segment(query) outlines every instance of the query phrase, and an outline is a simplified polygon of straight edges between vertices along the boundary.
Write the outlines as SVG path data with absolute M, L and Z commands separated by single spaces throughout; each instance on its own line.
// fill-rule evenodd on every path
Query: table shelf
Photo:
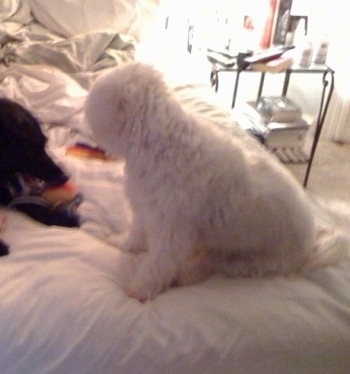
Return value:
M 241 74 L 260 74 L 259 86 L 257 92 L 257 99 L 262 96 L 266 74 L 284 74 L 283 85 L 281 95 L 286 96 L 288 92 L 291 77 L 295 74 L 319 74 L 322 78 L 322 90 L 316 123 L 316 127 L 311 148 L 310 156 L 307 163 L 307 168 L 303 183 L 306 188 L 308 181 L 314 157 L 322 130 L 334 88 L 334 75 L 335 71 L 326 65 L 318 65 L 314 64 L 307 68 L 297 66 L 293 66 L 280 73 L 272 73 L 247 69 L 241 69 L 237 67 L 225 68 L 213 63 L 210 78 L 210 82 L 217 92 L 219 88 L 219 77 L 221 72 L 231 72 L 236 74 L 233 90 L 232 102 L 231 107 L 234 108 L 236 103 L 239 87 L 239 82 Z

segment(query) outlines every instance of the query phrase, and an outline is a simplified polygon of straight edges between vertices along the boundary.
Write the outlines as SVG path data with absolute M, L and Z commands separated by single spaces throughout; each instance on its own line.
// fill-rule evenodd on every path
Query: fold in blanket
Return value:
M 101 30 L 75 36 L 66 39 L 46 29 L 40 25 L 34 22 L 26 26 L 20 27 L 19 29 L 13 28 L 13 24 L 4 23 L 0 25 L 0 45 L 2 45 L 0 56 L 0 61 L 7 66 L 15 62 L 17 63 L 33 65 L 48 65 L 59 69 L 64 72 L 71 74 L 77 74 L 83 72 L 95 72 L 105 68 L 112 67 L 117 65 L 134 59 L 136 41 L 131 36 L 121 35 L 117 34 L 111 30 Z

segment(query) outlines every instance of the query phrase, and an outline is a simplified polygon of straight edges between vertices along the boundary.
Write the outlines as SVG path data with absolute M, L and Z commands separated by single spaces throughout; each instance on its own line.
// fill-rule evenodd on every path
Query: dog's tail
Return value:
M 305 269 L 308 270 L 314 270 L 322 267 L 339 264 L 341 261 L 350 260 L 350 235 L 345 227 L 343 227 L 337 223 L 337 218 L 319 206 L 315 206 L 316 211 L 315 214 L 317 218 L 316 223 L 316 240 L 314 248 L 307 259 Z

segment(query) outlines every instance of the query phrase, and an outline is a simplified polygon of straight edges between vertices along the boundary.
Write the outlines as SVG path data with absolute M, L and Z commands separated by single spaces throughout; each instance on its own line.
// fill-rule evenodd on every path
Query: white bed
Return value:
M 5 65 L 0 65 L 0 95 L 16 100 L 32 111 L 43 122 L 43 129 L 49 138 L 49 152 L 66 171 L 85 199 L 79 208 L 81 227 L 71 229 L 39 224 L 21 213 L 0 208 L 7 216 L 7 226 L 1 236 L 10 246 L 11 255 L 0 258 L 0 374 L 89 373 L 136 373 L 214 373 L 278 373 L 333 374 L 350 373 L 350 239 L 346 230 L 315 202 L 315 219 L 323 229 L 320 241 L 329 255 L 342 245 L 347 252 L 335 265 L 292 278 L 279 277 L 267 279 L 228 279 L 216 276 L 199 285 L 172 289 L 143 304 L 126 296 L 120 287 L 115 265 L 124 254 L 106 242 L 114 232 L 122 232 L 128 228 L 127 204 L 123 195 L 123 161 L 79 158 L 66 154 L 67 148 L 77 142 L 94 144 L 84 124 L 83 109 L 88 90 L 96 76 L 112 66 L 125 62 L 135 57 L 151 61 L 167 74 L 167 79 L 185 106 L 212 118 L 219 125 L 225 126 L 250 147 L 259 145 L 236 127 L 229 115 L 216 105 L 214 94 L 196 78 L 188 74 L 177 77 L 180 62 L 169 64 L 171 58 L 155 48 L 149 56 L 134 38 L 138 33 L 142 16 L 128 13 L 134 9 L 141 11 L 146 1 L 101 1 L 99 10 L 108 12 L 113 29 L 93 31 L 97 24 L 88 24 L 86 16 L 94 6 L 94 1 L 32 0 L 27 2 L 7 1 L 0 5 L 1 25 L 0 38 Z M 64 12 L 55 20 L 57 7 L 79 4 L 86 13 Z M 123 25 L 118 31 L 118 19 L 112 17 L 111 3 L 115 12 L 122 10 L 130 18 L 122 17 Z M 150 2 L 149 13 L 156 3 Z M 63 29 L 63 35 L 52 34 Z M 121 31 L 132 36 L 120 36 Z M 142 52 L 134 53 L 134 47 Z

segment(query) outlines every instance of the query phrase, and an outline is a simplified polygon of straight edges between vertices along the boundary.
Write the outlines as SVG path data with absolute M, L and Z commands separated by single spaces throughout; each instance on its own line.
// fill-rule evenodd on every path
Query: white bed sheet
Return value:
M 278 277 L 269 279 L 228 279 L 216 276 L 199 285 L 172 289 L 143 304 L 127 297 L 120 287 L 124 275 L 115 271 L 116 265 L 126 255 L 106 242 L 116 233 L 123 233 L 128 228 L 128 206 L 123 193 L 123 162 L 82 159 L 66 155 L 66 148 L 79 140 L 95 145 L 83 119 L 83 109 L 88 87 L 104 65 L 99 65 L 100 69 L 70 72 L 52 66 L 26 65 L 20 62 L 0 69 L 0 95 L 14 99 L 27 107 L 43 122 L 43 128 L 49 139 L 49 153 L 67 172 L 85 198 L 78 211 L 81 216 L 81 229 L 72 229 L 42 226 L 20 213 L 1 209 L 8 216 L 8 225 L 1 237 L 11 246 L 11 255 L 0 258 L 0 373 L 8 374 L 87 373 L 136 373 L 182 373 L 238 373 L 344 374 L 350 371 L 350 240 L 347 233 L 333 223 L 331 216 L 315 204 L 315 216 L 323 231 L 320 242 L 328 254 L 342 244 L 348 255 L 333 266 L 291 278 Z M 153 53 L 150 59 L 167 75 L 167 79 L 184 106 L 212 119 L 246 143 L 246 147 L 256 147 L 255 142 L 234 126 L 229 114 L 217 108 L 218 102 L 197 77 L 179 74 L 186 61 L 169 64 L 169 54 L 162 60 Z M 145 54 L 139 53 L 139 59 L 148 60 Z
M 117 262 L 122 260 L 123 254 L 116 248 L 108 245 L 104 241 L 111 232 L 110 219 L 116 218 L 114 230 L 123 228 L 122 170 L 121 163 L 73 159 L 68 162 L 76 183 L 85 195 L 86 200 L 80 210 L 84 218 L 81 230 L 43 226 L 16 212 L 8 212 L 8 226 L 3 237 L 11 245 L 11 255 L 0 259 L 0 372 L 8 374 L 41 373 L 246 373 L 347 373 L 350 363 L 349 351 L 350 343 L 350 260 L 344 260 L 339 264 L 301 276 L 290 278 L 279 277 L 271 279 L 229 279 L 214 277 L 199 285 L 172 289 L 162 294 L 152 301 L 142 304 L 126 296 L 119 285 L 122 275 L 115 271 Z M 92 176 L 93 182 L 87 183 Z

